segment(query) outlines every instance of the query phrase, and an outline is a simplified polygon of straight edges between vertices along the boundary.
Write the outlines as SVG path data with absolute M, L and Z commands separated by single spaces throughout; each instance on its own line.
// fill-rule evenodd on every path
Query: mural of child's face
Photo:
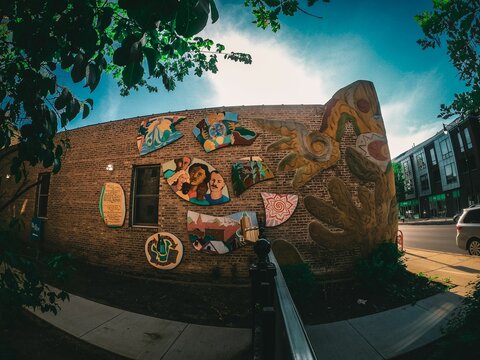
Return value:
M 191 161 L 189 157 L 183 157 L 183 160 L 182 165 L 181 165 L 183 170 L 186 170 L 190 164 Z
M 206 178 L 206 174 L 204 169 L 200 167 L 194 167 L 190 172 L 190 184 L 196 186 L 202 183 Z
M 212 192 L 217 192 L 222 191 L 223 187 L 224 189 L 225 183 L 223 177 L 218 173 L 213 173 L 212 172 L 211 177 L 209 184 L 210 190 Z
M 184 173 L 185 174 L 180 175 L 180 177 L 178 179 L 178 184 L 180 185 L 188 181 L 188 175 Z

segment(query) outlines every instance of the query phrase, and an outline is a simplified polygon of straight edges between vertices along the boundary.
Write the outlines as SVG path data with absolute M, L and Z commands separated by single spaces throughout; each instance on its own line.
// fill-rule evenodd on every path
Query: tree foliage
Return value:
M 405 179 L 402 167 L 400 163 L 392 162 L 393 170 L 394 171 L 395 187 L 396 192 L 397 202 L 405 201 L 405 183 L 404 185 Z
M 158 91 L 157 87 L 149 83 L 153 79 L 160 78 L 166 90 L 174 90 L 177 81 L 181 81 L 192 72 L 198 76 L 208 71 L 217 72 L 218 57 L 250 64 L 252 58 L 247 54 L 231 52 L 225 53 L 225 47 L 210 40 L 194 36 L 204 28 L 209 20 L 216 22 L 219 16 L 214 0 L 163 0 L 121 0 L 117 2 L 91 0 L 41 1 L 23 1 L 6 2 L 0 10 L 2 21 L 0 29 L 0 51 L 2 58 L 0 69 L 0 149 L 9 147 L 13 138 L 17 137 L 19 142 L 10 169 L 18 183 L 25 174 L 25 162 L 33 166 L 41 162 L 45 168 L 52 166 L 54 174 L 60 170 L 61 158 L 68 146 L 67 140 L 57 144 L 52 141 L 60 126 L 64 127 L 78 116 L 87 117 L 93 108 L 93 99 L 78 99 L 67 86 L 58 81 L 61 71 L 69 73 L 73 83 L 83 82 L 93 92 L 104 73 L 110 73 L 117 79 L 123 95 L 127 95 L 131 89 L 145 87 L 150 91 Z
M 70 146 L 67 134 L 55 141 L 55 135 L 71 121 L 78 117 L 86 118 L 92 112 L 94 104 L 91 98 L 79 99 L 66 84 L 60 81 L 67 73 L 73 83 L 81 83 L 92 92 L 97 88 L 103 74 L 110 74 L 117 80 L 122 96 L 142 87 L 153 93 L 159 90 L 152 81 L 159 78 L 166 91 L 174 90 L 177 82 L 192 74 L 200 76 L 209 71 L 216 73 L 219 58 L 247 64 L 252 62 L 249 54 L 225 51 L 225 46 L 196 35 L 206 27 L 209 21 L 214 24 L 220 17 L 214 0 L 46 0 L 40 1 L 16 0 L 3 2 L 0 10 L 0 164 L 10 167 L 1 173 L 13 175 L 18 186 L 11 198 L 4 201 L 5 193 L 0 191 L 0 214 L 17 198 L 37 184 L 28 179 L 27 166 L 42 165 L 56 173 L 61 170 L 61 160 Z M 18 308 L 22 305 L 38 307 L 43 311 L 58 311 L 57 299 L 63 300 L 68 296 L 63 292 L 50 291 L 41 279 L 35 262 L 24 257 L 18 248 L 18 219 L 13 219 L 10 224 L 0 224 L 0 307 L 8 313 L 10 308 Z M 251 7 L 258 26 L 265 28 L 269 26 L 276 32 L 279 28 L 279 15 L 292 15 L 301 9 L 297 0 L 277 0 L 253 1 L 245 0 L 245 6 Z M 47 262 L 57 275 L 63 273 L 64 256 L 57 256 Z M 308 0 L 309 7 L 319 0 Z
M 448 105 L 442 103 L 439 117 L 448 118 L 454 115 L 478 115 L 480 111 L 480 2 L 476 0 L 433 0 L 433 11 L 426 11 L 414 18 L 423 30 L 425 37 L 417 41 L 423 49 L 440 47 L 444 43 L 446 44 L 447 52 L 451 62 L 458 71 L 458 75 L 468 89 L 466 92 L 455 94 L 453 102 Z

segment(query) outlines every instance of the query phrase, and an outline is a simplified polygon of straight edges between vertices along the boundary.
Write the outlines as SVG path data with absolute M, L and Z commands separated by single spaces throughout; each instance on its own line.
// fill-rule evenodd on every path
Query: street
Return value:
M 465 254 L 469 253 L 465 250 L 460 249 L 456 245 L 456 229 L 454 224 L 444 225 L 403 225 L 399 224 L 399 230 L 403 231 L 404 239 L 404 247 L 410 247 L 445 252 Z

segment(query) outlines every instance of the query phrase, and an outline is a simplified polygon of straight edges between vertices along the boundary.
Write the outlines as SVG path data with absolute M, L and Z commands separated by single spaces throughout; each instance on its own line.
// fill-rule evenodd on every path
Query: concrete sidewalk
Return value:
M 51 313 L 32 312 L 37 316 L 64 331 L 82 340 L 111 352 L 132 359 L 145 359 L 166 360 L 189 359 L 207 360 L 230 359 L 250 359 L 252 329 L 229 328 L 197 325 L 161 319 L 130 312 L 97 303 L 74 295 L 70 295 L 70 300 L 61 304 L 62 309 L 56 316 Z
M 413 272 L 421 272 L 428 276 L 438 277 L 439 281 L 447 279 L 456 286 L 450 292 L 439 294 L 410 305 L 363 317 L 332 323 L 316 325 L 307 327 L 307 331 L 318 358 L 324 360 L 366 360 L 389 359 L 420 347 L 437 339 L 442 336 L 441 330 L 460 305 L 464 295 L 469 291 L 470 283 L 476 281 L 480 271 L 480 257 L 437 252 L 414 249 L 407 249 L 406 260 L 408 269 Z M 35 315 L 74 336 L 99 347 L 131 359 L 247 359 L 251 358 L 251 330 L 196 325 L 160 319 L 130 312 L 96 303 L 71 294 L 70 301 L 62 304 L 62 309 L 57 316 L 50 313 L 44 314 L 37 311 Z
M 367 316 L 333 323 L 316 325 L 307 327 L 307 331 L 317 354 L 323 360 L 373 360 L 390 359 L 418 348 L 438 339 L 442 336 L 442 329 L 457 310 L 463 299 L 471 287 L 471 283 L 477 281 L 477 277 L 480 273 L 480 257 L 422 250 L 410 248 L 406 250 L 406 259 L 407 267 L 410 271 L 434 277 L 443 282 L 448 278 L 448 282 L 455 286 L 450 292 L 439 294 L 406 306 Z

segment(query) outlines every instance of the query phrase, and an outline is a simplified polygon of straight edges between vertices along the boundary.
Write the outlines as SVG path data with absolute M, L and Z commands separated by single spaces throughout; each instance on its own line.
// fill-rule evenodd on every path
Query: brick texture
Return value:
M 137 130 L 142 120 L 150 119 L 153 115 L 121 120 L 89 126 L 58 134 L 57 140 L 68 135 L 72 146 L 66 153 L 60 173 L 51 176 L 48 206 L 48 218 L 45 223 L 45 248 L 57 251 L 68 251 L 84 261 L 111 269 L 148 277 L 193 281 L 213 280 L 213 274 L 220 272 L 220 281 L 228 282 L 233 281 L 246 282 L 248 278 L 248 267 L 256 259 L 252 248 L 247 246 L 224 255 L 213 255 L 197 252 L 189 242 L 186 227 L 186 212 L 190 210 L 210 215 L 221 216 L 244 210 L 255 211 L 259 220 L 264 222 L 265 214 L 260 192 L 287 193 L 297 193 L 299 197 L 298 207 L 291 218 L 285 223 L 275 228 L 266 228 L 265 235 L 270 240 L 282 239 L 288 241 L 296 247 L 304 260 L 316 274 L 326 276 L 341 275 L 351 269 L 355 257 L 358 253 L 357 248 L 346 251 L 329 251 L 318 246 L 308 236 L 308 225 L 314 218 L 304 209 L 303 198 L 307 195 L 314 195 L 331 202 L 327 189 L 327 183 L 332 176 L 339 176 L 354 195 L 359 183 L 351 174 L 345 162 L 345 151 L 348 146 L 354 146 L 356 137 L 351 125 L 347 123 L 341 149 L 341 159 L 336 165 L 317 175 L 297 192 L 290 185 L 294 172 L 276 172 L 276 165 L 286 153 L 266 153 L 266 147 L 280 137 L 263 131 L 255 124 L 254 119 L 271 119 L 294 120 L 304 123 L 310 130 L 320 129 L 324 110 L 324 105 L 281 105 L 276 106 L 248 106 L 181 111 L 168 114 L 184 116 L 188 118 L 175 127 L 185 135 L 179 140 L 161 149 L 141 157 L 136 146 Z M 130 219 L 130 202 L 133 168 L 138 165 L 156 165 L 184 155 L 204 159 L 223 174 L 232 200 L 224 205 L 200 206 L 184 201 L 174 194 L 164 179 L 160 178 L 160 192 L 158 228 L 132 227 Z M 233 146 L 206 153 L 192 133 L 193 127 L 208 114 L 221 111 L 238 112 L 241 125 L 260 134 L 252 146 Z M 173 270 L 163 271 L 152 267 L 146 260 L 144 249 L 146 239 L 158 230 L 173 233 L 183 242 L 184 256 L 180 265 Z M 260 156 L 275 174 L 275 178 L 257 184 L 238 197 L 234 195 L 231 183 L 231 165 L 234 160 L 248 156 Z M 101 189 L 105 182 L 120 183 L 126 194 L 127 214 L 124 226 L 120 228 L 106 228 L 100 215 L 98 206 Z M 9 208 L 9 214 L 19 214 L 24 204 L 23 215 L 26 223 L 25 238 L 29 237 L 30 220 L 34 213 L 36 189 L 34 187 Z M 35 181 L 39 172 L 46 171 L 38 166 L 29 170 L 30 179 Z M 7 192 L 13 191 L 13 178 L 1 189 Z M 105 166 L 111 162 L 114 166 L 114 172 L 105 171 Z

